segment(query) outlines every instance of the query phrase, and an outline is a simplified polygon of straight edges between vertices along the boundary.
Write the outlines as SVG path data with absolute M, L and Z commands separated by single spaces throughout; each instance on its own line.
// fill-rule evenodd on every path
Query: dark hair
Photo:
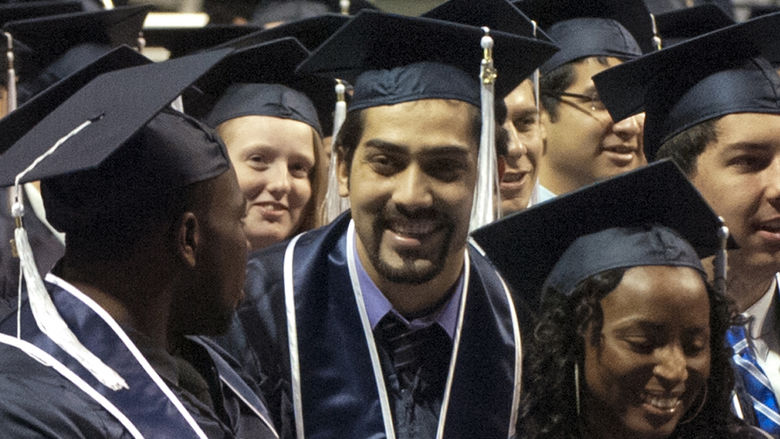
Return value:
M 594 56 L 580 59 L 566 63 L 540 76 L 539 84 L 540 102 L 549 115 L 551 122 L 556 122 L 558 118 L 558 114 L 557 110 L 560 103 L 561 94 L 573 84 L 577 79 L 574 65 L 579 64 L 590 58 L 595 58 L 601 65 L 609 66 L 608 60 L 606 56 Z
M 601 332 L 603 317 L 600 301 L 619 284 L 627 269 L 613 269 L 595 275 L 581 282 L 568 298 L 553 288 L 548 288 L 544 293 L 541 309 L 523 366 L 524 392 L 518 428 L 522 433 L 519 437 L 564 439 L 581 437 L 580 424 L 576 410 L 576 398 L 574 386 L 574 362 L 582 363 L 584 356 L 584 339 L 591 324 L 593 337 Z M 713 438 L 728 437 L 742 423 L 730 413 L 730 395 L 733 384 L 733 376 L 729 361 L 730 353 L 724 342 L 726 330 L 732 323 L 733 311 L 727 299 L 707 284 L 707 290 L 710 303 L 711 362 L 707 398 L 701 411 L 691 422 L 678 425 L 672 437 L 682 438 L 701 437 Z M 690 410 L 695 412 L 699 406 L 696 400 Z
M 716 124 L 719 118 L 715 118 L 702 122 L 679 133 L 674 136 L 661 145 L 656 154 L 656 159 L 671 158 L 681 169 L 688 176 L 695 174 L 697 158 L 704 150 L 707 144 L 717 141 L 717 133 Z
M 335 143 L 336 150 L 341 160 L 347 164 L 347 168 L 350 169 L 354 153 L 362 136 L 365 122 L 364 112 L 363 109 L 349 112 L 337 135 Z M 502 126 L 507 115 L 507 111 L 506 106 L 502 99 L 497 99 L 495 103 L 496 137 L 496 150 L 499 155 L 506 155 L 508 151 L 508 135 Z M 475 144 L 479 145 L 482 125 L 480 109 L 470 105 L 469 107 L 471 122 L 471 133 Z
M 153 196 L 143 197 L 125 197 L 123 203 L 112 203 L 115 208 L 98 212 L 78 225 L 68 229 L 66 235 L 66 253 L 69 257 L 84 261 L 94 260 L 123 261 L 146 245 L 145 235 L 166 231 L 170 232 L 181 214 L 204 204 L 210 195 L 213 178 L 183 187 L 165 190 Z M 83 190 L 96 190 L 93 186 Z

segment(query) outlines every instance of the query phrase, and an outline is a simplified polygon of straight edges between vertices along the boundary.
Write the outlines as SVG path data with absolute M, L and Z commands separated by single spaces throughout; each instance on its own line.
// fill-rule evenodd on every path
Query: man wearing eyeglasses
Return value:
M 591 76 L 653 49 L 653 35 L 650 15 L 642 0 L 616 0 L 596 2 L 589 0 L 525 0 L 516 3 L 529 17 L 537 21 L 546 33 L 558 43 L 562 49 L 540 68 L 541 122 L 547 136 L 543 153 L 539 165 L 539 186 L 536 203 L 595 182 L 636 168 L 646 163 L 641 146 L 643 116 L 634 116 L 618 122 L 613 121 L 599 98 Z

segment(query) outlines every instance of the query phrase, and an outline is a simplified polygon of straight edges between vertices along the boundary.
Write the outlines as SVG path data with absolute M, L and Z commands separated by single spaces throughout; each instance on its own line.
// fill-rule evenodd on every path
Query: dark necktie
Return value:
M 379 322 L 378 329 L 389 350 L 389 354 L 394 368 L 402 387 L 412 388 L 416 376 L 421 375 L 426 382 L 432 385 L 443 384 L 443 380 L 447 374 L 451 350 L 451 342 L 446 332 L 436 323 L 420 329 L 411 329 L 406 326 L 395 316 L 388 314 Z

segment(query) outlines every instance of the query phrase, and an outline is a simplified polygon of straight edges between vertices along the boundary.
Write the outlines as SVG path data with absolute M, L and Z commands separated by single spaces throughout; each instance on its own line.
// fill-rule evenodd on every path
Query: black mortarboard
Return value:
M 260 30 L 244 36 L 220 44 L 217 48 L 228 47 L 237 49 L 256 45 L 265 42 L 286 37 L 296 38 L 306 49 L 313 50 L 321 44 L 349 20 L 348 16 L 330 13 L 314 17 L 286 23 L 267 29 Z
M 295 68 L 310 54 L 295 38 L 284 38 L 235 51 L 231 57 L 202 77 L 196 85 L 204 94 L 203 98 L 190 103 L 185 102 L 185 109 L 191 114 L 202 118 L 210 126 L 215 127 L 221 123 L 234 118 L 249 115 L 259 115 L 272 116 L 300 121 L 312 126 L 320 135 L 332 128 L 332 111 L 336 98 L 331 80 L 310 76 L 295 74 Z M 209 112 L 202 117 L 201 113 Z
M 668 47 L 709 32 L 734 24 L 734 20 L 721 8 L 713 4 L 706 4 L 702 5 L 670 11 L 655 16 L 657 29 L 662 41 L 663 47 Z
M 45 92 L 34 97 L 0 120 L 0 154 L 4 153 L 9 148 L 43 118 L 54 108 L 61 104 L 76 91 L 100 74 L 124 68 L 146 64 L 152 61 L 127 46 L 120 46 L 106 54 L 55 84 L 49 92 Z
M 81 11 L 82 7 L 80 2 L 76 1 L 35 1 L 37 2 L 21 3 L 0 4 L 0 27 L 4 27 L 6 23 L 35 17 Z M 4 71 L 0 75 L 0 85 L 6 85 L 7 81 L 7 77 L 4 72 L 8 69 L 8 65 L 6 55 L 7 41 L 3 37 L 0 54 L 0 70 Z M 14 54 L 17 59 L 26 60 L 32 58 L 32 50 L 18 41 L 14 41 Z M 16 74 L 25 77 L 30 71 L 35 72 L 34 66 L 27 66 L 24 62 L 19 65 L 18 61 L 15 65 Z
M 270 1 L 262 1 L 256 10 L 251 21 L 253 24 L 264 25 L 270 23 L 284 23 L 297 21 L 311 18 L 325 14 L 332 13 L 342 13 L 341 6 L 339 0 L 272 0 Z M 348 13 L 353 15 L 364 9 L 378 9 L 366 0 L 350 0 L 348 7 Z
M 50 15 L 77 12 L 82 11 L 82 6 L 80 1 L 35 1 L 33 2 L 0 4 L 0 26 L 4 26 L 8 22 L 38 17 Z
M 525 14 L 508 0 L 481 0 L 477 2 L 470 0 L 451 0 L 421 15 L 427 18 L 450 21 L 477 27 L 486 26 L 493 30 L 505 32 L 527 37 L 536 37 L 545 41 L 552 41 L 540 28 L 535 30 L 533 24 Z
M 258 31 L 260 27 L 243 25 L 208 25 L 203 27 L 191 28 L 184 27 L 172 28 L 150 28 L 142 30 L 147 47 L 163 47 L 170 52 L 170 58 L 175 58 L 217 46 L 227 41 L 233 40 Z
M 600 96 L 615 121 L 645 110 L 646 114 L 644 133 L 645 152 L 649 160 L 653 160 L 658 149 L 665 141 L 684 130 L 704 121 L 737 112 L 780 113 L 780 77 L 761 54 L 768 48 L 776 47 L 780 38 L 780 13 L 761 17 L 712 32 L 612 68 L 593 77 Z
M 23 102 L 53 83 L 95 60 L 106 53 L 112 48 L 124 44 L 134 46 L 150 6 L 134 6 L 89 12 L 80 12 L 47 16 L 10 22 L 5 25 L 4 29 L 31 51 L 29 55 L 18 56 L 16 64 L 25 73 L 20 75 L 18 90 L 19 102 Z
M 654 50 L 652 22 L 649 11 L 642 0 L 522 0 L 514 2 L 527 16 L 536 21 L 543 30 L 560 46 L 561 50 L 541 66 L 542 73 L 548 72 L 562 65 L 585 57 L 596 56 L 612 56 L 624 60 L 631 59 Z
M 775 44 L 766 46 L 762 48 L 762 55 L 772 63 L 776 68 L 780 67 L 780 41 L 775 41 Z M 753 6 L 751 9 L 751 18 L 756 18 L 763 15 L 780 12 L 780 6 Z
M 0 171 L 0 187 L 14 184 L 16 176 L 53 146 L 87 121 L 91 123 L 64 141 L 57 150 L 45 158 L 21 179 L 20 183 L 72 174 L 96 168 L 118 150 L 159 112 L 176 98 L 186 88 L 231 52 L 222 50 L 119 70 L 101 74 L 76 91 L 59 89 L 73 86 L 64 81 L 47 90 L 39 99 L 47 99 L 46 95 L 65 92 L 72 94 L 63 103 L 54 108 L 4 153 Z M 153 166 L 170 179 L 170 184 L 180 186 L 196 181 L 202 173 L 221 166 L 219 156 L 212 159 L 194 154 L 189 172 L 180 166 L 164 172 L 164 164 Z
M 558 288 L 566 289 L 591 275 L 608 269 L 644 265 L 683 265 L 701 268 L 698 259 L 715 253 L 719 248 L 718 230 L 721 222 L 706 202 L 677 167 L 671 161 L 663 161 L 586 187 L 506 217 L 473 232 L 473 236 L 515 293 L 523 297 L 534 309 L 538 309 L 542 288 L 555 266 L 557 273 L 552 278 Z M 669 231 L 647 225 L 660 225 L 680 233 L 697 252 L 692 251 Z M 572 244 L 582 237 L 614 228 L 621 229 L 592 236 L 571 249 Z M 567 255 L 567 266 L 556 267 L 567 249 L 580 252 Z
M 365 10 L 359 13 L 324 43 L 299 67 L 299 71 L 335 78 L 342 78 L 354 85 L 354 94 L 351 101 L 350 110 L 431 98 L 462 100 L 480 107 L 480 94 L 478 79 L 483 52 L 479 44 L 484 34 L 478 27 L 421 17 L 410 17 Z M 540 64 L 556 51 L 554 44 L 491 30 L 494 43 L 493 58 L 499 75 L 495 85 L 496 99 L 502 99 Z

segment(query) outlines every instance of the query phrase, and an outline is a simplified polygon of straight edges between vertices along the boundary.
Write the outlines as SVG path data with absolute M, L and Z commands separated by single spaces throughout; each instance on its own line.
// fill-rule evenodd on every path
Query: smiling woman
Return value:
M 227 120 L 217 126 L 217 131 L 226 143 L 229 155 L 237 174 L 240 186 L 248 202 L 247 217 L 245 221 L 245 230 L 252 249 L 259 249 L 283 240 L 299 232 L 313 228 L 316 224 L 316 209 L 319 190 L 318 179 L 324 175 L 324 170 L 317 169 L 325 164 L 321 138 L 314 128 L 298 120 L 262 115 L 248 115 Z
M 733 315 L 724 296 L 709 286 L 700 258 L 709 255 L 719 246 L 716 236 L 719 221 L 698 193 L 671 162 L 662 162 L 552 200 L 476 231 L 475 238 L 517 292 L 542 292 L 535 330 L 526 332 L 524 399 L 518 429 L 525 438 L 738 438 L 763 437 L 760 431 L 743 426 L 729 411 L 733 380 L 724 335 Z M 680 205 L 696 213 L 681 219 Z M 509 270 L 521 272 L 523 280 L 518 282 Z M 516 270 L 533 266 L 535 270 Z

